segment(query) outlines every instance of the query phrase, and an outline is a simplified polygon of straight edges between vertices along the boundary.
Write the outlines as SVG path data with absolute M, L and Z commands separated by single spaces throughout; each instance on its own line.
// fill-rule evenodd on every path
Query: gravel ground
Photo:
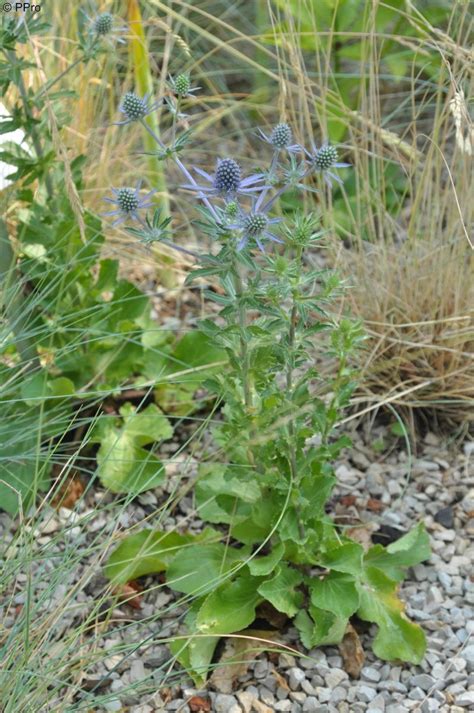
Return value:
M 359 631 L 366 658 L 358 680 L 348 676 L 338 647 L 324 647 L 309 652 L 309 658 L 300 658 L 287 654 L 261 654 L 236 681 L 233 690 L 213 690 L 212 685 L 198 692 L 180 671 L 169 672 L 169 651 L 158 643 L 160 637 L 175 633 L 183 608 L 173 606 L 173 594 L 150 577 L 139 612 L 126 605 L 116 606 L 115 625 L 108 628 L 98 662 L 90 667 L 82 684 L 90 688 L 96 683 L 109 700 L 93 710 L 126 711 L 133 713 L 214 711 L 218 713 L 268 713 L 275 711 L 330 713 L 403 713 L 407 711 L 463 713 L 474 710 L 474 580 L 472 575 L 474 523 L 474 442 L 465 442 L 462 447 L 448 449 L 434 434 L 428 433 L 411 462 L 399 443 L 387 448 L 391 438 L 383 426 L 371 428 L 370 435 L 352 434 L 354 445 L 337 464 L 338 485 L 332 505 L 334 515 L 367 523 L 367 528 L 390 534 L 390 527 L 405 531 L 422 519 L 431 537 L 432 559 L 410 570 L 400 592 L 411 618 L 423 625 L 429 644 L 421 666 L 382 662 L 371 655 L 370 643 L 375 627 Z M 46 521 L 37 542 L 45 544 L 74 515 L 73 542 L 78 549 L 99 535 L 105 538 L 112 528 L 125 529 L 153 514 L 164 492 L 146 492 L 119 515 L 118 522 L 101 510 L 94 514 L 93 498 L 104 500 L 104 493 L 92 492 L 75 514 L 63 508 Z M 89 556 L 44 606 L 57 607 L 66 590 L 82 579 L 87 583 L 80 587 L 74 604 L 87 612 L 104 583 L 97 561 Z M 202 525 L 193 515 L 190 494 L 180 499 L 180 514 L 165 521 L 170 528 L 186 517 L 195 529 Z M 150 625 L 151 642 L 131 653 L 129 646 L 147 638 L 147 622 L 142 621 L 139 628 L 116 625 L 156 616 L 157 610 L 164 613 Z M 296 630 L 289 628 L 281 632 L 280 641 L 298 649 Z M 57 633 L 57 640 L 74 620 L 67 609 Z M 7 517 L 0 514 L 0 535 L 4 538 L 13 527 Z M 179 464 L 170 464 L 169 492 L 176 486 Z M 9 594 L 17 607 L 25 600 L 20 587 Z M 11 607 L 4 607 L 5 627 L 13 624 Z M 166 670 L 165 688 L 157 685 Z M 160 621 L 159 637 L 151 636 Z M 142 682 L 144 693 L 132 689 Z M 129 651 L 124 657 L 121 647 Z

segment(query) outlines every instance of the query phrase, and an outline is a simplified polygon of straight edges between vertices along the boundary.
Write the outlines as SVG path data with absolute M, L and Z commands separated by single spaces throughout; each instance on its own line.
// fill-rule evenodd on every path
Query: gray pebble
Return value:
M 435 683 L 435 679 L 431 676 L 427 674 L 421 674 L 410 677 L 410 685 L 421 688 L 424 691 L 428 691 L 433 687 Z
M 385 690 L 389 692 L 396 692 L 406 694 L 408 688 L 404 684 L 394 681 L 383 681 L 378 684 L 378 689 Z
M 408 694 L 408 697 L 413 700 L 420 701 L 424 699 L 425 697 L 425 692 L 419 687 L 413 687 Z
M 330 703 L 336 705 L 345 700 L 347 695 L 346 689 L 341 686 L 337 686 L 337 687 L 333 689 L 330 699 Z
M 214 703 L 214 707 L 215 713 L 242 713 L 242 710 L 235 697 L 230 695 L 224 694 L 218 694 L 215 698 Z
M 292 690 L 296 690 L 300 687 L 302 682 L 306 677 L 304 671 L 295 667 L 293 667 L 288 670 L 289 680 L 289 685 Z
M 368 704 L 367 711 L 371 713 L 375 713 L 379 711 L 385 711 L 385 700 L 383 695 L 379 694 Z
M 356 696 L 358 700 L 368 703 L 372 701 L 376 697 L 377 693 L 375 689 L 369 686 L 365 685 L 359 685 L 356 690 Z
M 303 712 L 306 713 L 315 713 L 320 708 L 319 703 L 316 697 L 312 696 L 308 696 L 305 701 L 303 705 Z
M 469 673 L 474 672 L 474 644 L 470 644 L 463 649 L 460 654 L 461 657 L 466 660 L 467 664 L 467 669 Z
M 372 667 L 363 667 L 360 676 L 362 680 L 373 682 L 378 682 L 381 678 L 381 673 L 376 668 Z
M 340 683 L 348 678 L 347 673 L 341 669 L 336 668 L 329 671 L 325 676 L 325 681 L 327 686 L 333 689 L 337 687 Z
M 286 699 L 287 700 L 282 700 L 275 704 L 274 709 L 277 711 L 291 711 L 292 707 L 292 703 L 290 700 Z
M 434 713 L 439 710 L 440 706 L 440 703 L 436 700 L 432 698 L 429 698 L 422 703 L 421 708 L 421 713 Z
M 470 706 L 474 708 L 474 691 L 467 691 L 457 696 L 455 700 L 456 704 L 462 707 L 470 707 Z

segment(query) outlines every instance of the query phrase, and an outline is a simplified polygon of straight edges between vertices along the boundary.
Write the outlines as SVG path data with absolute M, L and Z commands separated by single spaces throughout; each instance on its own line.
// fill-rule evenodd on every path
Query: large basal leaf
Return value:
M 275 575 L 271 579 L 264 582 L 258 587 L 258 592 L 278 610 L 292 617 L 299 611 L 302 601 L 302 592 L 295 589 L 303 580 L 301 573 L 285 564 L 279 565 Z
M 187 594 L 202 595 L 217 587 L 228 571 L 234 567 L 239 561 L 244 561 L 246 553 L 231 548 L 219 543 L 214 544 L 194 545 L 180 550 L 170 564 L 167 574 L 167 582 L 169 586 L 177 591 Z
M 119 410 L 123 420 L 120 425 L 104 416 L 100 419 L 93 440 L 99 440 L 101 445 L 97 454 L 98 475 L 103 485 L 116 493 L 136 494 L 157 486 L 163 482 L 165 475 L 164 467 L 157 456 L 141 447 L 153 442 L 169 438 L 173 431 L 171 425 L 155 404 L 151 404 L 138 414 L 131 404 L 126 404 Z
M 166 532 L 147 529 L 125 538 L 114 551 L 111 555 L 105 568 L 105 575 L 115 583 L 122 584 L 147 574 L 155 574 L 166 570 L 170 562 L 176 555 L 179 548 L 187 545 L 195 539 L 192 535 L 185 535 L 175 532 Z
M 334 571 L 320 579 L 313 578 L 309 585 L 311 596 L 311 602 L 315 606 L 333 613 L 334 615 L 345 618 L 349 617 L 359 608 L 359 593 L 353 576 L 347 574 Z
M 364 550 L 361 544 L 355 543 L 346 543 L 332 549 L 321 555 L 320 563 L 329 569 L 348 574 L 359 575 L 362 571 L 362 561 Z
M 196 624 L 200 632 L 208 634 L 227 634 L 247 628 L 254 620 L 256 606 L 263 600 L 257 589 L 258 584 L 261 580 L 248 576 L 242 576 L 232 582 L 226 582 L 206 598 L 197 615 Z
M 400 539 L 392 543 L 385 548 L 380 545 L 376 545 L 367 552 L 364 558 L 365 566 L 372 567 L 382 570 L 391 580 L 400 581 L 403 579 L 406 568 L 413 566 L 430 558 L 431 553 L 429 537 L 422 522 L 418 525 Z
M 419 664 L 425 654 L 426 642 L 422 629 L 407 618 L 404 612 L 404 605 L 397 596 L 397 584 L 389 579 L 383 572 L 374 568 L 366 568 L 364 580 L 359 583 L 360 604 L 357 614 L 360 618 L 377 624 L 379 629 L 373 643 L 373 651 L 379 658 L 387 660 L 399 659 L 415 664 Z

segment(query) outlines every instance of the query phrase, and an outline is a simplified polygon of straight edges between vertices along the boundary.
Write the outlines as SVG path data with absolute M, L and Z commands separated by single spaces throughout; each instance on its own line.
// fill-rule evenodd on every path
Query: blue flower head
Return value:
M 116 122 L 116 125 L 125 125 L 142 119 L 157 109 L 161 102 L 160 100 L 149 103 L 149 94 L 147 94 L 142 98 L 135 93 L 130 91 L 125 94 L 119 107 L 119 111 L 127 117 L 121 122 Z
M 254 197 L 250 211 L 246 212 L 242 211 L 237 222 L 228 226 L 231 229 L 241 232 L 241 237 L 238 243 L 237 248 L 240 252 L 250 241 L 254 241 L 262 252 L 265 252 L 263 240 L 267 239 L 273 242 L 282 243 L 284 242 L 270 231 L 269 227 L 280 222 L 282 218 L 273 218 L 269 217 L 268 213 L 273 204 L 275 198 L 271 199 L 264 204 L 266 190 L 257 197 Z
M 94 28 L 95 32 L 99 35 L 107 35 L 112 31 L 113 27 L 113 17 L 109 12 L 104 12 L 97 16 L 94 20 Z
M 214 175 L 211 175 L 202 169 L 195 167 L 195 171 L 203 178 L 207 181 L 208 185 L 193 183 L 186 184 L 182 186 L 184 189 L 195 191 L 199 197 L 208 196 L 218 196 L 233 201 L 238 194 L 249 194 L 254 192 L 263 190 L 265 187 L 261 185 L 257 187 L 255 184 L 260 183 L 264 178 L 264 174 L 253 174 L 243 179 L 241 168 L 237 161 L 231 158 L 224 158 L 218 159 Z
M 114 226 L 122 223 L 129 219 L 140 220 L 138 213 L 140 209 L 151 207 L 150 197 L 157 191 L 152 190 L 143 197 L 140 197 L 141 180 L 137 182 L 135 189 L 131 187 L 111 188 L 114 198 L 107 197 L 103 200 L 116 206 L 115 210 L 104 213 L 103 215 L 110 216 L 119 216 L 113 223 Z
M 258 130 L 259 136 L 276 150 L 284 150 L 282 149 L 293 150 L 299 146 L 292 143 L 292 131 L 290 126 L 286 123 L 278 123 L 273 129 L 269 136 L 260 129 Z
M 323 174 L 325 182 L 332 188 L 332 179 L 341 185 L 344 183 L 341 178 L 331 171 L 332 169 L 350 167 L 350 163 L 338 162 L 338 151 L 335 147 L 324 142 L 319 149 L 313 144 L 311 152 L 304 148 L 297 147 L 303 151 L 307 158 L 309 164 L 310 170 L 314 170 Z
M 118 25 L 115 17 L 109 12 L 95 13 L 92 17 L 83 12 L 89 23 L 89 31 L 92 36 L 99 39 L 113 42 L 114 40 L 124 45 L 125 41 L 120 35 L 128 31 L 128 27 L 125 25 Z

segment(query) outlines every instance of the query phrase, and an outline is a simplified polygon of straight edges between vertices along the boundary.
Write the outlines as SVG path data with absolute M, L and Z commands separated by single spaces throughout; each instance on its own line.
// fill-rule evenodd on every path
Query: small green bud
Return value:
M 179 74 L 174 81 L 174 89 L 177 96 L 182 97 L 186 96 L 189 92 L 191 87 L 191 82 L 189 76 L 185 74 Z

